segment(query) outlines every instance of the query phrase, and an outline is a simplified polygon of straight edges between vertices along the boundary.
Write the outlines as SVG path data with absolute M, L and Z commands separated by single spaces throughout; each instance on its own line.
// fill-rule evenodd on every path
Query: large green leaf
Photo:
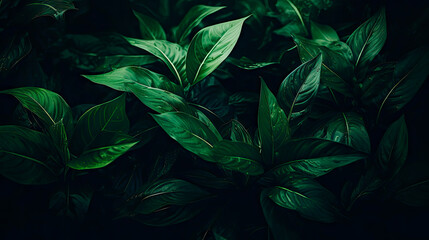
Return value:
M 340 39 L 338 35 L 335 30 L 331 27 L 327 25 L 318 24 L 318 23 L 311 21 L 311 34 L 313 39 L 319 39 L 329 41 L 339 41 Z
M 274 95 L 269 89 L 266 84 L 262 79 L 261 82 L 261 86 L 259 106 L 258 115 L 258 129 L 259 137 L 261 142 L 263 159 L 265 164 L 270 164 L 274 163 L 274 157 L 277 151 L 283 146 L 290 136 L 290 132 L 289 125 L 286 115 L 279 105 Z
M 182 47 L 180 45 L 163 40 L 145 40 L 130 38 L 125 38 L 129 43 L 134 46 L 142 49 L 150 53 L 160 59 L 164 62 L 181 85 L 185 86 L 187 82 L 186 71 L 186 50 Z
M 166 40 L 166 35 L 164 30 L 159 22 L 151 17 L 135 11 L 133 11 L 134 14 L 138 20 L 140 29 L 141 37 L 146 40 Z
M 353 77 L 353 66 L 350 61 L 352 57 L 352 53 L 349 47 L 345 43 L 338 41 L 333 42 L 317 39 L 319 40 L 310 40 L 298 36 L 294 36 L 294 40 L 298 48 L 298 50 L 302 63 L 306 62 L 314 58 L 321 52 L 323 56 L 321 75 L 321 82 L 331 88 L 347 96 L 353 96 L 351 84 Z
M 347 43 L 350 47 L 353 53 L 353 58 L 352 62 L 354 63 L 357 70 L 359 71 L 367 67 L 370 62 L 374 59 L 381 50 L 386 40 L 387 36 L 386 20 L 385 9 L 383 8 L 373 16 L 360 26 L 351 34 L 347 40 Z
M 230 54 L 238 40 L 244 22 L 248 17 L 222 23 L 207 27 L 199 31 L 193 38 L 189 47 L 186 59 L 186 71 L 190 85 L 195 84 L 203 79 L 216 69 L 228 56 Z
M 104 167 L 112 162 L 129 150 L 133 146 L 138 143 L 138 141 L 127 135 L 120 132 L 113 132 L 102 130 L 96 134 L 97 135 L 92 141 L 85 151 L 81 153 L 79 157 L 70 161 L 67 165 L 71 168 L 78 170 L 96 169 Z
M 308 219 L 326 223 L 330 223 L 335 222 L 339 215 L 339 211 L 336 206 L 336 200 L 334 195 L 325 188 L 312 179 L 304 178 L 300 179 L 295 179 L 288 182 L 286 186 L 276 186 L 268 190 L 268 196 L 278 205 L 285 208 L 298 211 L 300 215 Z
M 416 207 L 424 207 L 429 205 L 429 179 L 425 179 L 411 185 L 404 187 L 396 192 L 395 195 L 395 199 L 405 204 Z
M 14 35 L 10 36 L 6 44 L 5 40 L 3 39 L 4 45 L 0 47 L 0 72 L 5 72 L 11 69 L 25 57 L 29 54 L 32 48 L 31 42 L 27 36 Z
M 180 86 L 172 82 L 165 76 L 154 72 L 145 68 L 139 67 L 128 66 L 117 69 L 107 73 L 95 75 L 81 75 L 84 77 L 95 83 L 104 85 L 119 91 L 130 91 L 130 89 L 126 86 L 131 83 L 138 83 L 145 86 L 149 88 L 155 88 L 163 90 L 179 95 L 183 96 L 183 88 Z
M 261 164 L 261 156 L 258 149 L 255 147 L 246 143 L 240 142 L 235 142 L 227 140 L 222 140 L 214 145 L 213 154 L 214 159 L 223 167 L 227 169 L 238 171 L 244 173 L 248 175 L 258 175 L 262 174 L 264 170 Z
M 307 117 L 311 107 L 311 105 L 318 91 L 320 83 L 320 76 L 322 60 L 322 55 L 318 55 L 317 57 L 301 65 L 288 75 L 283 81 L 279 89 L 277 97 L 279 103 L 286 112 L 289 124 L 293 121 L 295 126 L 300 125 Z
M 72 130 L 72 112 L 69 106 L 61 96 L 51 91 L 45 89 L 34 87 L 24 87 L 2 91 L 0 93 L 10 94 L 17 98 L 23 106 L 40 118 L 47 127 L 55 124 L 62 120 L 68 132 Z
M 182 112 L 169 112 L 156 115 L 152 115 L 155 120 L 164 130 L 172 138 L 178 142 L 181 146 L 199 156 L 205 160 L 214 162 L 215 160 L 211 157 L 214 144 L 222 139 L 218 139 L 219 133 L 214 133 L 205 123 L 193 116 Z
M 397 174 L 403 165 L 407 157 L 408 149 L 408 133 L 406 123 L 403 115 L 402 117 L 390 125 L 383 137 L 377 150 L 376 157 L 376 162 L 382 173 L 384 177 L 390 178 Z
M 60 173 L 61 166 L 58 161 L 57 157 L 52 150 L 49 139 L 47 136 L 39 132 L 26 128 L 18 126 L 0 126 L 0 173 L 5 177 L 21 184 L 34 184 L 34 185 L 51 183 L 57 180 L 57 177 Z
M 203 19 L 209 15 L 214 13 L 224 8 L 226 8 L 222 6 L 218 7 L 207 6 L 205 5 L 196 5 L 191 8 L 179 24 L 175 32 L 175 37 L 178 43 L 184 43 L 189 35 L 193 29 L 199 25 Z
M 77 122 L 73 136 L 70 143 L 70 149 L 73 154 L 79 155 L 88 150 L 98 136 L 104 131 L 122 132 L 126 133 L 129 129 L 129 121 L 125 111 L 125 93 L 119 97 L 105 103 L 92 107 L 81 116 Z
M 201 200 L 211 195 L 209 193 L 190 183 L 186 181 L 179 179 L 165 179 L 156 182 L 147 187 L 143 192 L 131 197 L 139 200 L 139 204 L 135 210 L 137 213 L 144 214 L 148 214 L 160 210 L 164 207 L 172 205 L 181 206 L 185 205 Z
M 420 48 L 413 51 L 408 54 L 405 59 L 396 64 L 392 80 L 383 85 L 381 89 L 371 89 L 372 92 L 377 92 L 379 93 L 378 97 L 373 99 L 373 101 L 379 104 L 377 116 L 377 120 L 379 120 L 382 112 L 393 113 L 401 109 L 414 97 L 429 75 L 429 68 L 427 67 L 429 63 L 429 49 L 427 48 Z M 373 80 L 377 82 L 377 79 Z

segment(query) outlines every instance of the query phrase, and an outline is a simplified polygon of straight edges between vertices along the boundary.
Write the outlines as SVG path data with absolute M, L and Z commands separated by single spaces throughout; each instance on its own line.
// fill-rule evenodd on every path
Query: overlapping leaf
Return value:
M 148 40 L 166 40 L 166 35 L 164 30 L 159 22 L 151 17 L 135 11 L 133 11 L 134 15 L 135 15 L 139 22 L 140 32 L 143 39 Z

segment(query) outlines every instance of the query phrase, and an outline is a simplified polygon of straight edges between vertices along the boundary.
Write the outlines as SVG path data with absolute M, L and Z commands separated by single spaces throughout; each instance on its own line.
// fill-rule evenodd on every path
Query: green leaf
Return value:
M 319 39 L 329 41 L 339 41 L 340 39 L 338 35 L 335 30 L 331 27 L 327 25 L 318 24 L 318 23 L 311 21 L 311 34 L 313 39 Z
M 53 194 L 49 201 L 49 209 L 55 212 L 57 216 L 65 216 L 70 218 L 74 220 L 83 221 L 88 211 L 93 194 L 93 190 L 86 186 L 78 186 L 79 189 L 74 190 L 69 192 L 65 191 L 60 191 Z
M 252 145 L 252 138 L 249 133 L 243 125 L 238 121 L 232 118 L 231 122 L 222 129 L 222 136 L 224 136 L 224 138 L 228 138 L 233 141 L 246 143 Z
M 186 59 L 186 70 L 189 81 L 191 85 L 195 84 L 203 79 L 216 69 L 228 56 L 230 54 L 238 40 L 244 21 L 249 17 L 244 17 L 244 18 L 222 23 L 207 27 L 199 31 L 193 38 L 189 47 Z
M 261 164 L 261 156 L 258 149 L 255 147 L 246 143 L 229 141 L 230 140 L 222 140 L 214 145 L 213 156 L 217 163 L 223 167 L 227 169 L 238 171 L 244 173 L 248 175 L 258 175 L 262 174 L 264 170 Z
M 183 174 L 183 178 L 194 184 L 207 188 L 220 189 L 220 190 L 225 189 L 232 189 L 236 188 L 236 186 L 233 180 L 228 178 L 229 177 L 221 176 L 217 176 L 213 174 L 210 172 L 199 169 L 192 169 Z
M 242 69 L 249 70 L 253 70 L 261 68 L 275 64 L 277 64 L 280 62 L 271 62 L 273 61 L 265 62 L 255 62 L 252 60 L 246 57 L 241 57 L 240 59 L 236 59 L 231 57 L 227 59 L 227 63 L 228 62 Z
M 288 140 L 290 136 L 290 132 L 289 125 L 286 115 L 279 105 L 274 95 L 269 89 L 266 84 L 262 79 L 261 81 L 261 88 L 259 105 L 258 116 L 258 129 L 259 137 L 261 142 L 263 159 L 265 164 L 270 164 L 274 163 L 274 157 L 276 153 L 284 144 Z
M 428 206 L 429 200 L 429 179 L 426 179 L 405 187 L 397 191 L 395 195 L 395 199 L 401 202 L 410 206 L 419 207 L 423 207 Z
M 57 123 L 62 120 L 68 132 L 72 131 L 72 123 L 73 119 L 72 116 L 72 112 L 69 106 L 63 98 L 58 94 L 48 90 L 42 88 L 32 87 L 24 87 L 2 91 L 0 93 L 8 94 L 12 95 L 18 99 L 23 106 L 40 118 L 47 127 L 51 126 Z
M 71 168 L 78 170 L 84 170 L 101 168 L 106 166 L 115 160 L 129 150 L 133 146 L 138 143 L 138 141 L 127 135 L 120 132 L 113 132 L 102 130 L 96 134 L 97 135 L 92 141 L 85 151 L 81 153 L 79 157 L 70 161 L 67 165 Z
M 65 164 L 70 160 L 70 154 L 68 146 L 68 139 L 65 127 L 62 120 L 58 122 L 49 127 L 47 132 L 51 139 L 58 153 L 61 157 L 63 161 L 62 163 Z
M 220 133 L 214 133 L 205 123 L 193 116 L 182 112 L 169 112 L 156 115 L 152 115 L 155 120 L 164 130 L 168 135 L 179 143 L 183 147 L 187 150 L 203 158 L 204 160 L 214 162 L 215 160 L 211 157 L 214 144 L 221 140 L 217 137 Z
M 180 86 L 172 82 L 165 76 L 154 72 L 145 68 L 129 66 L 127 67 L 120 68 L 107 73 L 95 75 L 81 75 L 84 77 L 95 83 L 104 85 L 119 91 L 124 91 L 126 92 L 131 90 L 126 86 L 129 84 L 138 83 L 145 86 L 149 88 L 155 88 L 163 90 L 179 95 L 183 96 L 183 88 Z
M 125 111 L 125 96 L 124 94 L 119 97 L 99 105 L 94 106 L 84 113 L 79 119 L 76 125 L 74 133 L 70 143 L 70 149 L 73 154 L 79 155 L 88 150 L 95 140 L 103 131 L 122 132 L 126 133 L 129 129 L 129 121 Z
M 165 32 L 160 23 L 156 20 L 139 12 L 133 11 L 134 15 L 135 15 L 139 22 L 140 31 L 142 39 L 149 40 L 166 40 L 166 36 Z
M 37 185 L 50 183 L 56 181 L 62 167 L 58 162 L 55 155 L 52 154 L 49 138 L 45 135 L 39 132 L 26 128 L 18 126 L 8 126 L 0 126 L 0 173 L 5 177 L 21 184 L 26 184 Z
M 199 25 L 204 18 L 224 8 L 226 8 L 222 6 L 218 7 L 207 6 L 205 5 L 198 5 L 194 6 L 190 9 L 182 20 L 177 27 L 177 29 L 175 32 L 176 39 L 178 43 L 184 43 L 189 35 L 193 29 Z
M 378 109 L 377 118 L 377 122 L 380 118 L 382 112 L 394 113 L 401 109 L 414 97 L 429 75 L 429 68 L 427 67 L 429 63 L 429 50 L 428 47 L 417 49 L 408 54 L 406 58 L 397 63 L 393 75 L 393 80 L 384 85 L 383 89 L 378 89 L 379 97 L 373 100 L 380 104 Z M 378 91 L 375 89 L 371 91 Z
M 204 207 L 199 206 L 197 202 L 196 204 L 190 204 L 183 206 L 171 206 L 165 207 L 158 211 L 145 215 L 138 215 L 134 217 L 135 220 L 149 226 L 163 227 L 178 224 L 192 219 L 196 217 L 204 208 Z
M 370 62 L 376 57 L 381 50 L 386 40 L 387 36 L 386 19 L 385 10 L 384 8 L 379 11 L 373 16 L 364 23 L 357 28 L 349 37 L 346 42 L 350 47 L 353 53 L 353 62 L 357 70 L 359 71 L 367 67 Z
M 11 69 L 17 64 L 25 57 L 29 54 L 32 48 L 32 44 L 27 36 L 13 35 L 7 42 L 4 46 L 1 46 L 0 51 L 0 72 L 5 72 Z M 6 41 L 3 38 L 2 41 Z
M 408 133 L 407 128 L 404 117 L 403 115 L 402 117 L 390 125 L 383 137 L 376 153 L 376 163 L 383 173 L 384 177 L 390 178 L 396 175 L 399 171 L 403 165 L 407 157 L 408 149 Z
M 279 89 L 277 97 L 279 103 L 286 112 L 287 114 L 287 119 L 290 124 L 292 121 L 296 122 L 295 126 L 299 126 L 307 117 L 311 107 L 312 102 L 316 95 L 320 84 L 320 76 L 322 60 L 322 55 L 318 55 L 317 57 L 301 65 L 288 75 L 283 81 Z
M 321 83 L 347 96 L 352 96 L 353 94 L 351 84 L 354 75 L 353 70 L 353 66 L 350 61 L 352 57 L 352 53 L 349 47 L 344 43 L 339 41 L 333 42 L 322 40 L 310 40 L 298 36 L 294 36 L 294 40 L 298 48 L 299 55 L 303 63 L 315 58 L 321 52 L 323 56 L 321 75 Z
M 390 89 L 387 88 L 392 85 L 393 74 L 395 69 L 396 63 L 385 63 L 381 64 L 375 68 L 370 72 L 369 72 L 367 76 L 362 84 L 362 91 L 361 100 L 364 105 L 378 109 L 387 93 Z
M 307 178 L 297 179 L 288 182 L 287 186 L 278 186 L 268 189 L 268 196 L 278 205 L 285 208 L 297 211 L 302 216 L 308 219 L 326 223 L 330 223 L 335 222 L 339 215 L 339 211 L 336 206 L 336 200 L 334 195 L 315 181 Z
M 134 46 L 142 49 L 150 53 L 164 62 L 181 85 L 185 86 L 187 82 L 185 62 L 186 58 L 186 50 L 182 47 L 180 45 L 163 40 L 145 40 L 130 38 L 125 38 L 130 44 Z
M 31 0 L 21 8 L 19 12 L 13 20 L 15 24 L 17 23 L 26 24 L 39 17 L 47 16 L 52 17 L 56 19 L 61 19 L 66 11 L 69 10 L 76 9 L 73 4 L 73 0 Z
M 165 179 L 156 182 L 147 187 L 143 192 L 131 198 L 136 198 L 139 200 L 139 204 L 135 210 L 135 212 L 142 214 L 148 214 L 160 210 L 164 207 L 172 205 L 181 206 L 189 204 L 194 202 L 199 201 L 211 195 L 209 193 L 190 183 L 183 180 L 177 179 Z

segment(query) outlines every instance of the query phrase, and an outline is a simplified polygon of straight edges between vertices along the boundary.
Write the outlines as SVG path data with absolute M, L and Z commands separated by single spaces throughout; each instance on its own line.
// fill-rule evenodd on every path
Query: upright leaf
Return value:
M 283 146 L 290 136 L 290 132 L 288 120 L 285 113 L 280 107 L 274 95 L 269 89 L 263 80 L 261 80 L 261 87 L 259 104 L 258 117 L 258 130 L 259 136 L 261 143 L 262 149 L 262 154 L 264 163 L 269 165 L 275 162 L 274 161 L 275 153 Z
M 199 25 L 204 18 L 226 7 L 215 7 L 203 5 L 196 5 L 191 8 L 179 24 L 175 32 L 176 39 L 178 43 L 184 43 L 191 32 L 195 27 Z
M 129 127 L 129 121 L 125 111 L 125 96 L 124 94 L 119 97 L 105 103 L 92 107 L 81 116 L 77 122 L 73 136 L 70 143 L 70 149 L 73 154 L 79 155 L 86 151 L 100 134 L 105 131 L 120 132 L 128 133 Z
M 138 20 L 142 39 L 149 40 L 166 40 L 166 35 L 164 30 L 159 22 L 151 17 L 135 11 L 133 11 L 134 14 Z
M 322 55 L 318 55 L 317 57 L 303 64 L 296 69 L 285 78 L 280 86 L 277 98 L 279 103 L 287 113 L 288 122 L 295 121 L 296 125 L 300 125 L 309 113 L 312 102 L 316 95 L 320 84 L 320 76 L 322 60 Z
M 238 40 L 244 22 L 248 17 L 243 18 L 207 27 L 199 31 L 193 38 L 189 47 L 186 59 L 186 70 L 189 81 L 191 85 L 195 84 L 203 79 L 216 69 L 228 56 L 230 54 Z

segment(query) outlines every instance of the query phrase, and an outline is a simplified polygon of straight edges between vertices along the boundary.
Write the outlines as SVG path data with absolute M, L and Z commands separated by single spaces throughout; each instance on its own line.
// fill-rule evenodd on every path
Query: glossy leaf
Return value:
M 378 166 L 381 170 L 384 176 L 390 178 L 397 174 L 403 165 L 407 157 L 408 149 L 408 133 L 407 128 L 404 117 L 403 115 L 402 117 L 390 125 L 383 137 L 377 150 L 376 157 L 376 162 Z
M 219 6 L 221 7 L 217 7 L 202 5 L 196 5 L 191 8 L 179 24 L 175 32 L 176 39 L 178 43 L 184 43 L 190 34 L 193 29 L 199 25 L 204 18 L 226 7 Z
M 233 119 L 229 124 L 225 126 L 225 127 L 222 131 L 222 136 L 224 136 L 224 138 L 228 138 L 233 141 L 246 143 L 252 145 L 252 138 L 249 133 L 243 125 L 238 121 Z
M 244 22 L 248 17 L 222 23 L 207 27 L 199 31 L 193 38 L 189 47 L 186 59 L 186 70 L 189 81 L 191 85 L 195 84 L 203 79 L 216 69 L 228 56 L 230 54 L 238 40 Z
M 10 94 L 17 98 L 23 106 L 33 113 L 42 120 L 44 124 L 48 127 L 55 124 L 62 120 L 65 126 L 68 131 L 72 130 L 72 112 L 69 106 L 61 96 L 51 91 L 42 88 L 32 87 L 24 87 L 2 91 L 0 93 Z
M 92 107 L 81 116 L 77 122 L 73 136 L 70 143 L 70 149 L 73 154 L 79 155 L 88 150 L 91 145 L 100 134 L 105 131 L 120 132 L 128 133 L 129 127 L 129 121 L 125 111 L 125 95 L 121 95 L 121 96 L 105 103 Z
M 50 183 L 56 181 L 59 174 L 61 166 L 56 155 L 52 154 L 49 138 L 45 135 L 41 133 L 24 127 L 5 125 L 0 127 L 0 173 L 5 177 L 21 184 L 26 184 L 37 185 Z
M 166 35 L 164 30 L 159 22 L 151 17 L 135 11 L 133 11 L 134 14 L 138 20 L 142 39 L 149 40 L 166 40 Z
M 169 112 L 157 115 L 152 115 L 155 120 L 164 130 L 168 135 L 179 143 L 183 147 L 187 150 L 199 156 L 205 160 L 214 162 L 215 160 L 211 156 L 214 144 L 221 140 L 217 136 L 205 123 L 193 116 L 182 112 Z
M 386 40 L 387 36 L 386 20 L 385 9 L 383 8 L 373 16 L 360 26 L 351 34 L 347 40 L 347 43 L 350 47 L 353 53 L 353 62 L 356 68 L 359 70 L 367 66 L 377 55 L 381 50 Z
M 68 146 L 68 138 L 67 134 L 63 121 L 60 121 L 56 123 L 49 127 L 47 132 L 51 139 L 53 144 L 55 147 L 58 153 L 61 157 L 62 159 L 62 163 L 66 164 L 70 159 L 70 154 Z
M 261 164 L 261 156 L 258 149 L 255 147 L 246 143 L 229 141 L 230 140 L 222 140 L 214 145 L 213 153 L 213 157 L 219 165 L 227 169 L 238 171 L 244 173 L 248 175 L 258 175 L 262 174 L 264 170 Z
M 324 25 L 311 21 L 311 34 L 313 39 L 319 39 L 329 41 L 339 41 L 340 39 L 338 35 L 335 30 L 331 27 L 327 25 Z
M 186 63 L 186 50 L 182 47 L 180 45 L 163 40 L 145 40 L 130 38 L 125 38 L 129 43 L 134 46 L 142 49 L 148 52 L 156 57 L 160 59 L 165 63 L 179 83 L 183 86 L 187 84 L 186 69 L 185 65 Z
M 261 80 L 261 86 L 259 106 L 258 115 L 258 130 L 259 136 L 261 143 L 262 149 L 262 154 L 264 163 L 269 165 L 274 163 L 274 157 L 276 153 L 285 143 L 290 137 L 290 132 L 288 120 L 284 111 L 280 107 L 277 100 L 273 94 L 269 89 L 263 80 Z
M 277 98 L 280 105 L 286 112 L 288 122 L 294 121 L 298 126 L 306 118 L 310 110 L 312 102 L 318 91 L 320 83 L 320 76 L 322 60 L 322 55 L 318 55 L 317 57 L 303 64 L 297 68 L 286 77 L 280 86 Z
M 338 217 L 339 212 L 336 206 L 336 200 L 334 195 L 314 180 L 304 178 L 302 179 L 296 179 L 289 182 L 287 186 L 278 186 L 268 189 L 268 195 L 273 201 L 273 202 L 282 207 L 293 210 L 298 211 L 300 215 L 308 219 L 326 223 L 330 223 L 335 222 Z

